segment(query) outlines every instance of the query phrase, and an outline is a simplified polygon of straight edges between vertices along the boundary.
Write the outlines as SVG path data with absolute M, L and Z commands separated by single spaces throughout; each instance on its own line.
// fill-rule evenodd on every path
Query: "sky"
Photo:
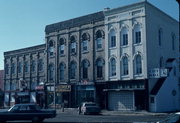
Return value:
M 43 44 L 45 43 L 45 26 L 51 24 L 74 18 L 101 11 L 105 8 L 109 7 L 110 8 L 115 8 L 134 3 L 144 0 L 0 0 L 0 70 L 4 69 L 4 59 L 3 52 L 19 49 L 33 46 Z M 177 20 L 179 20 L 179 8 L 178 3 L 174 0 L 146 0 L 150 3 Z

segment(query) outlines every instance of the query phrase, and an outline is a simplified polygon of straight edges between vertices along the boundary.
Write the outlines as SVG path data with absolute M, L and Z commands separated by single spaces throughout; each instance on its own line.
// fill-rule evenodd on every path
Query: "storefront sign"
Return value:
M 38 87 L 37 85 L 35 89 L 38 90 L 44 90 L 44 86 L 43 85 L 39 85 Z
M 71 85 L 58 85 L 56 88 L 56 92 L 70 92 L 71 90 Z

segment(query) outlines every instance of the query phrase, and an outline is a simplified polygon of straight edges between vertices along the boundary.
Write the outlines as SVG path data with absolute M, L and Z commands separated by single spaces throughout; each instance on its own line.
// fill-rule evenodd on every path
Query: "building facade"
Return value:
M 34 102 L 39 104 L 44 107 L 51 106 L 56 106 L 57 108 L 63 104 L 67 107 L 77 107 L 81 102 L 88 101 L 93 101 L 98 103 L 101 108 L 105 108 L 111 110 L 146 110 L 154 112 L 159 112 L 179 110 L 179 64 L 178 60 L 179 56 L 178 27 L 178 22 L 147 2 L 143 1 L 138 3 L 113 9 L 107 8 L 100 12 L 95 13 L 53 24 L 47 25 L 45 29 L 45 44 L 4 53 L 5 61 L 5 73 L 4 77 L 5 83 L 5 105 L 9 105 L 20 102 Z M 168 104 L 167 101 L 169 98 L 173 99 Z

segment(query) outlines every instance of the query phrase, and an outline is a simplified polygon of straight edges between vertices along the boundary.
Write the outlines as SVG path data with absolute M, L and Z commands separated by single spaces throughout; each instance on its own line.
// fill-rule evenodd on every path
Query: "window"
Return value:
M 83 34 L 82 37 L 82 50 L 83 52 L 88 51 L 88 39 L 87 34 Z
M 70 40 L 71 40 L 71 44 L 70 47 L 71 45 L 70 50 L 71 54 L 75 54 L 76 52 L 76 44 L 75 37 L 73 35 Z
M 50 41 L 49 42 L 49 54 L 51 57 L 54 53 L 54 44 L 52 40 Z
M 9 74 L 9 64 L 6 64 L 5 67 L 5 74 Z
M 42 71 L 43 69 L 43 63 L 44 65 L 43 60 L 44 59 L 39 59 L 38 64 L 38 71 Z
M 125 58 L 124 56 L 122 61 L 123 63 L 123 68 L 122 66 L 123 70 L 123 75 L 128 75 L 129 74 L 128 67 L 128 59 L 125 55 Z
M 35 62 L 36 61 L 32 60 L 31 67 L 31 71 L 34 72 L 35 72 Z
M 141 32 L 140 25 L 136 24 L 138 25 L 135 25 L 134 30 L 134 36 L 135 42 L 134 43 L 136 44 L 141 43 Z
M 164 67 L 163 66 L 163 57 L 161 57 L 159 63 L 160 61 L 159 65 L 160 63 L 160 68 Z
M 88 77 L 88 72 L 89 62 L 87 60 L 83 60 L 82 63 L 82 77 L 83 79 L 87 79 Z
M 103 76 L 103 60 L 99 58 L 99 60 L 98 58 L 96 62 L 97 68 L 97 78 L 102 78 Z
M 73 60 L 73 62 L 71 62 L 70 67 L 70 79 L 75 79 L 76 73 L 76 64 Z
M 139 55 L 137 55 L 135 59 L 135 62 L 136 66 L 135 64 L 136 68 L 135 71 L 136 69 L 136 74 L 142 74 L 142 65 L 141 56 Z
M 172 37 L 172 50 L 175 50 L 175 34 L 173 32 Z
M 60 55 L 64 55 L 65 43 L 64 39 L 62 37 L 60 40 L 59 53 Z
M 101 31 L 97 31 L 96 34 L 96 49 L 102 49 L 102 35 Z
M 115 58 L 112 58 L 110 61 L 110 76 L 116 76 L 116 62 Z
M 12 63 L 11 71 L 13 75 L 14 73 L 15 75 L 15 63 Z
M 123 46 L 128 45 L 128 30 L 125 28 L 123 28 L 121 32 L 121 45 Z
M 64 63 L 60 63 L 59 69 L 60 75 L 60 80 L 64 80 L 65 72 L 65 64 Z
M 158 38 L 159 46 L 161 46 L 162 42 L 162 30 L 161 27 L 158 31 Z
M 109 35 L 110 41 L 110 48 L 115 47 L 116 47 L 116 34 L 114 30 L 111 30 L 110 33 L 110 37 Z
M 25 61 L 24 66 L 25 67 L 24 70 L 26 72 L 28 72 L 28 61 Z
M 22 62 L 18 62 L 18 73 L 22 73 Z
M 49 66 L 48 72 L 49 70 L 49 79 L 50 81 L 54 80 L 54 66 L 55 65 L 51 64 Z

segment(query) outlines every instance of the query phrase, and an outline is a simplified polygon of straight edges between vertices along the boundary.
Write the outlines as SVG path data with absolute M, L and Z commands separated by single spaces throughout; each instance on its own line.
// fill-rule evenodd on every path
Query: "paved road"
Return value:
M 169 118 L 169 117 L 174 114 L 162 113 L 155 113 L 139 112 L 141 113 L 135 112 L 126 112 L 122 113 L 110 112 L 103 112 L 102 115 L 80 115 L 76 112 L 71 111 L 73 112 L 61 112 L 55 117 L 57 118 L 49 119 L 44 120 L 44 122 L 114 122 L 131 123 L 135 122 L 142 123 L 155 123 Z

